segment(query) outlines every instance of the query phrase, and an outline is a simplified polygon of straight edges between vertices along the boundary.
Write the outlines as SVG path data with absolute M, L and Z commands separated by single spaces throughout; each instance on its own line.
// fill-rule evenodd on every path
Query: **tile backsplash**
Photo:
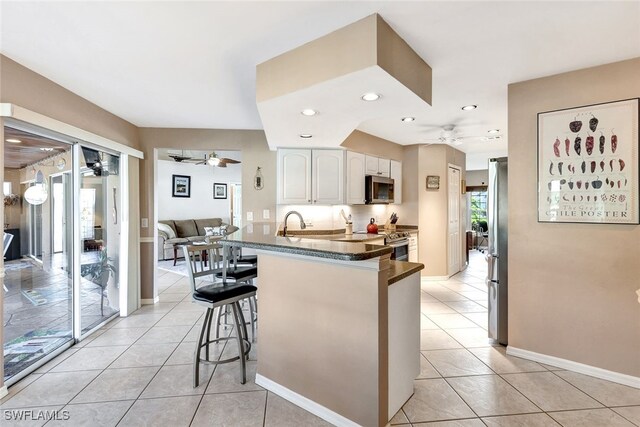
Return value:
M 394 205 L 337 205 L 333 206 L 323 205 L 278 205 L 276 208 L 276 221 L 281 225 L 287 212 L 293 210 L 299 212 L 303 217 L 308 228 L 322 230 L 344 228 L 345 222 L 340 213 L 343 209 L 346 216 L 352 215 L 353 231 L 364 231 L 371 218 L 375 218 L 375 222 L 382 227 L 394 210 Z M 288 225 L 290 229 L 299 229 L 299 222 L 296 217 L 290 217 Z

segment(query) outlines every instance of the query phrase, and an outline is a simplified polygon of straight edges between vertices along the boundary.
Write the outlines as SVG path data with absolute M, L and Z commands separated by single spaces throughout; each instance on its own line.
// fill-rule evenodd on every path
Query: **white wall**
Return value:
M 158 196 L 158 216 L 159 220 L 174 219 L 191 219 L 220 217 L 225 222 L 229 222 L 230 198 L 231 191 L 229 183 L 242 183 L 242 164 L 229 165 L 225 168 L 219 168 L 206 165 L 197 165 L 189 163 L 180 163 L 172 161 L 159 160 L 157 165 L 158 171 L 158 180 L 157 184 Z M 191 176 L 191 198 L 172 197 L 172 177 L 173 174 Z M 213 187 L 214 183 L 227 183 L 227 199 L 213 199 Z M 239 152 L 233 155 L 234 159 L 241 160 L 241 156 Z

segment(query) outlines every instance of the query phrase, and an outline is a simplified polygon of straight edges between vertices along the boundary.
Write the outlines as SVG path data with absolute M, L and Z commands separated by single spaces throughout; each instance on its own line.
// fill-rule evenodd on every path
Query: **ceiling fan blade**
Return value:
M 225 158 L 221 158 L 220 161 L 221 163 L 232 164 L 237 164 L 241 163 L 241 161 L 233 160 L 235 159 Z

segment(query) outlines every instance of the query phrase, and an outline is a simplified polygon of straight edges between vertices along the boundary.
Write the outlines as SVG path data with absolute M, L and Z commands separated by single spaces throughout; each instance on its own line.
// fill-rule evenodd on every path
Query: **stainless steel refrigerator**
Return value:
M 508 345 L 508 166 L 507 157 L 490 159 L 489 163 L 488 210 L 488 248 L 486 257 L 488 264 L 488 273 L 486 281 L 488 289 L 488 328 L 489 338 L 503 345 Z

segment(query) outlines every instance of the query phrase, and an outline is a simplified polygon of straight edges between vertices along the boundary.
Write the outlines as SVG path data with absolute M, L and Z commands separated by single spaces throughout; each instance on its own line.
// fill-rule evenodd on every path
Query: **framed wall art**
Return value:
M 426 189 L 429 190 L 438 190 L 440 187 L 440 176 L 427 176 L 426 181 Z
M 183 197 L 188 198 L 190 197 L 191 177 L 183 175 L 172 175 L 172 197 Z
M 640 159 L 639 122 L 640 98 L 631 99 L 540 113 L 538 115 L 538 222 L 622 224 L 639 224 L 639 177 Z
M 223 183 L 214 183 L 213 186 L 213 193 L 214 199 L 227 199 L 227 184 Z

